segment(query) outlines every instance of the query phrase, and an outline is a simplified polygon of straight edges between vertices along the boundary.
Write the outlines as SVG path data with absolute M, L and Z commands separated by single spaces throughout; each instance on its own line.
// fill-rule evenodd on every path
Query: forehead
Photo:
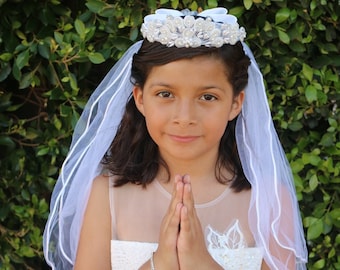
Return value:
M 223 61 L 222 61 L 216 57 L 206 56 L 197 56 L 192 58 L 173 61 L 163 65 L 155 66 L 151 69 L 146 81 L 145 86 L 162 85 L 168 85 L 181 87 L 192 87 L 203 88 L 209 85 L 223 85 L 230 84 Z
M 201 55 L 189 58 L 183 58 L 169 62 L 164 64 L 151 67 L 148 77 L 157 75 L 158 76 L 170 76 L 174 74 L 181 76 L 198 74 L 217 75 L 222 75 L 223 77 L 227 76 L 227 68 L 225 64 L 221 59 L 214 55 Z

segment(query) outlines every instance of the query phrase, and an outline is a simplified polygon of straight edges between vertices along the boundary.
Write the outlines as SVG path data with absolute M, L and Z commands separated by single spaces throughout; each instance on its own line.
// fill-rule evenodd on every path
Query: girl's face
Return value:
M 236 117 L 241 110 L 244 94 L 243 90 L 238 96 L 234 97 L 232 87 L 227 78 L 224 65 L 220 60 L 207 56 L 199 56 L 192 59 L 182 59 L 160 66 L 152 67 L 143 89 L 135 87 L 133 93 L 137 108 L 144 115 L 148 131 L 154 142 L 158 145 L 161 156 L 166 162 L 170 160 L 183 161 L 203 160 L 206 158 L 211 161 L 216 160 L 220 141 L 228 122 Z

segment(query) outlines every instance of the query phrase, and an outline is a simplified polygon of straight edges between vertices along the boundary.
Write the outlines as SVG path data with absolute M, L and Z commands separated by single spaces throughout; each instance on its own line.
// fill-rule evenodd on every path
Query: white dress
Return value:
M 118 188 L 110 188 L 110 199 L 113 229 L 111 244 L 111 262 L 113 270 L 136 270 L 150 259 L 151 255 L 157 248 L 157 242 L 160 224 L 170 202 L 171 196 L 157 180 L 156 180 L 145 189 L 139 186 L 128 184 Z M 227 187 L 224 192 L 211 201 L 203 204 L 195 204 L 197 214 L 204 229 L 207 249 L 216 262 L 220 264 L 224 269 L 235 269 L 257 270 L 261 269 L 262 259 L 262 250 L 254 246 L 252 237 L 249 233 L 249 228 L 247 228 L 247 215 L 248 205 L 243 205 L 235 206 L 242 193 L 234 193 Z M 248 229 L 243 232 L 242 228 Z

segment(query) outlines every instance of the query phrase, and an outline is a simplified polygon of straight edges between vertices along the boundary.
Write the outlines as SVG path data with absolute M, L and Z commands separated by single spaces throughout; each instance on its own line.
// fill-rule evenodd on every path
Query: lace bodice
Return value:
M 236 220 L 234 224 L 224 233 L 222 234 L 214 230 L 209 226 L 206 230 L 206 235 L 207 247 L 209 252 L 216 262 L 220 264 L 224 269 L 237 270 L 243 269 L 248 270 L 258 270 L 261 268 L 262 258 L 261 248 L 248 248 L 239 226 L 238 220 Z M 111 243 L 111 254 L 112 270 L 136 270 L 147 261 L 148 261 L 152 254 L 157 248 L 158 244 L 154 243 L 112 240 Z

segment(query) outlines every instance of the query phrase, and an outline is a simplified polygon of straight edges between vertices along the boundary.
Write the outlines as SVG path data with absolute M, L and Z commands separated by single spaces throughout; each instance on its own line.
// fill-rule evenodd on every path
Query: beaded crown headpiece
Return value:
M 155 13 L 145 17 L 141 28 L 141 32 L 144 38 L 151 42 L 158 42 L 169 47 L 174 46 L 178 48 L 187 47 L 198 47 L 203 45 L 207 47 L 220 47 L 224 44 L 229 44 L 233 45 L 238 41 L 243 41 L 246 36 L 246 30 L 238 25 L 236 17 L 227 13 L 227 9 L 223 8 L 214 8 L 200 13 L 192 12 L 188 10 L 180 11 L 168 9 L 158 9 Z

